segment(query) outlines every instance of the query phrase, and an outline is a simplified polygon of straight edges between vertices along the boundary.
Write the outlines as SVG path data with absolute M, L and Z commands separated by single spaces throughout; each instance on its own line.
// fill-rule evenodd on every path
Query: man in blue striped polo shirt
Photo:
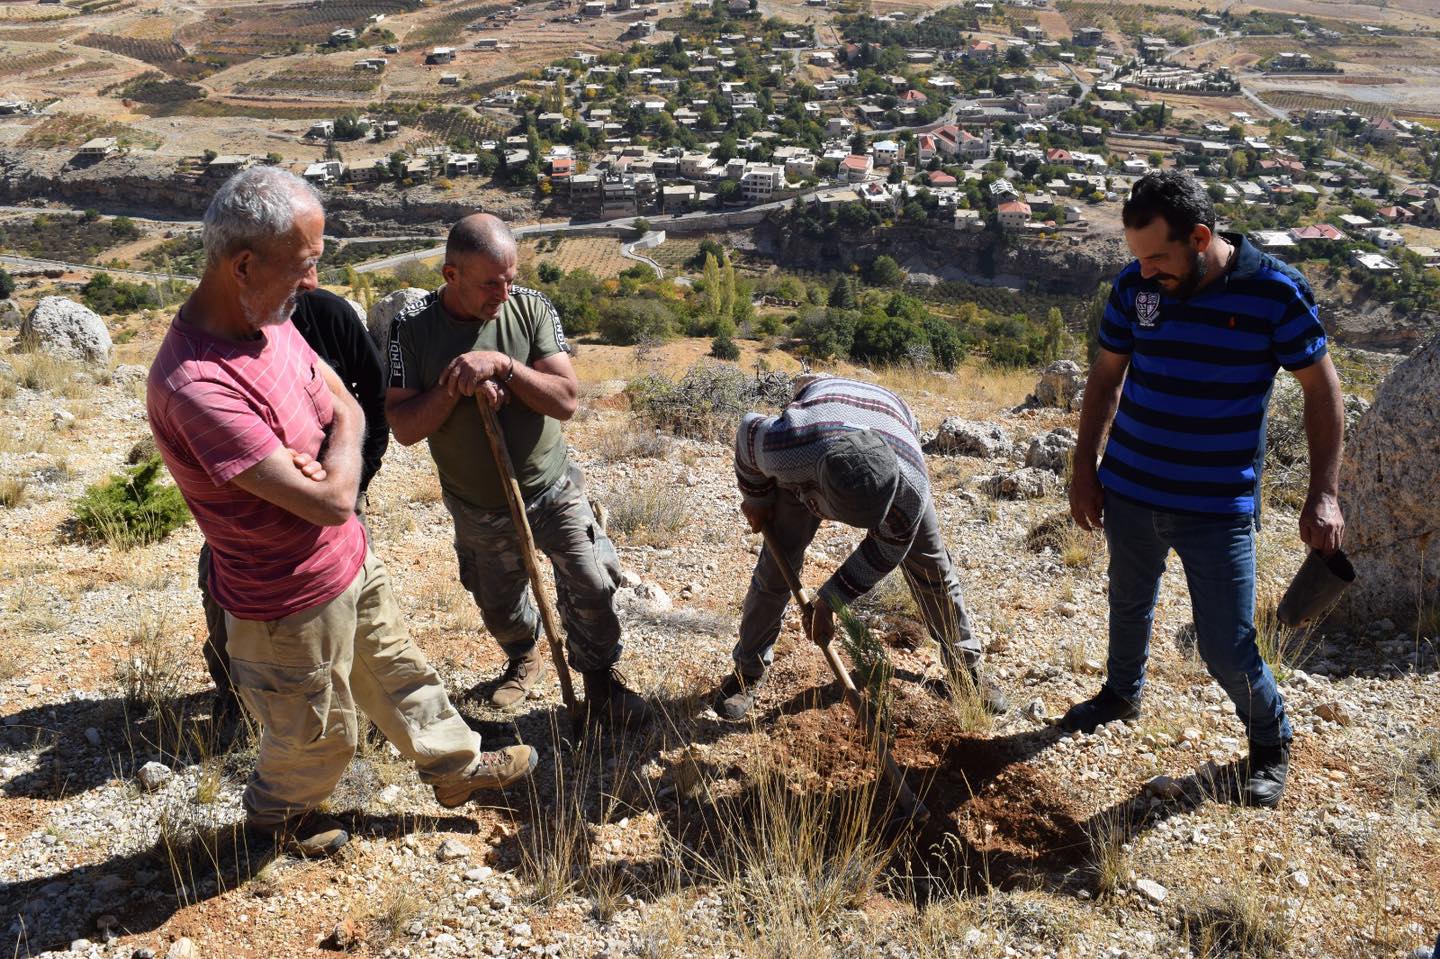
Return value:
M 1178 170 L 1150 174 L 1136 183 L 1122 211 L 1126 242 L 1136 258 L 1116 279 L 1099 329 L 1099 350 L 1087 380 L 1070 497 L 1072 516 L 1084 529 L 1104 529 L 1109 548 L 1110 612 L 1107 681 L 1096 696 L 1071 708 L 1060 721 L 1061 728 L 1089 733 L 1105 722 L 1138 717 L 1154 608 L 1169 549 L 1179 554 L 1189 586 L 1200 654 L 1212 676 L 1229 694 L 1248 735 L 1250 751 L 1240 798 L 1247 803 L 1273 808 L 1284 792 L 1292 733 L 1274 677 L 1258 651 L 1254 622 L 1255 558 L 1266 413 L 1276 371 L 1282 366 L 1297 376 L 1302 388 L 1312 478 L 1299 524 L 1301 540 L 1326 554 L 1339 548 L 1345 523 L 1336 497 L 1343 430 L 1342 396 L 1310 288 L 1300 273 L 1259 251 L 1241 235 L 1215 232 L 1213 210 L 1203 184 Z M 1096 457 L 1107 425 L 1111 431 L 1099 469 Z

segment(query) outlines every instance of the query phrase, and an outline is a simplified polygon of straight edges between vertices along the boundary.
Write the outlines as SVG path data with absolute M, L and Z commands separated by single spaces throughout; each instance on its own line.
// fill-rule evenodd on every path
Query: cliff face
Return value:
M 1440 329 L 1440 313 L 1428 311 L 1399 315 L 1387 304 L 1374 301 L 1344 302 L 1317 289 L 1316 296 L 1322 322 L 1338 344 L 1370 350 L 1403 353 L 1412 352 Z
M 0 154 L 0 203 L 13 204 L 35 199 L 57 200 L 80 209 L 93 208 L 112 215 L 133 215 L 161 219 L 189 219 L 201 216 L 218 181 L 177 172 L 174 159 L 143 153 L 117 155 L 88 166 L 66 169 L 71 154 L 54 151 L 26 151 L 20 154 L 10 153 Z
M 22 153 L 0 153 L 0 206 L 36 199 L 56 200 L 78 209 L 97 209 L 106 214 L 182 220 L 200 218 L 223 178 L 178 171 L 176 159 L 142 152 L 116 155 L 89 166 L 69 167 L 71 153 L 59 151 L 26 151 Z M 492 189 L 469 189 L 462 178 L 450 190 L 427 184 L 403 189 L 389 184 L 326 193 L 327 231 L 341 237 L 412 231 L 417 227 L 445 227 L 471 212 L 483 209 L 508 219 L 528 220 L 535 215 L 529 198 Z
M 756 227 L 756 249 L 775 258 L 782 266 L 819 271 L 845 271 L 853 264 L 863 267 L 880 254 L 893 257 L 916 279 L 955 280 L 1043 293 L 1083 295 L 1093 293 L 1097 284 L 1116 275 L 1131 258 L 1119 237 L 1099 236 L 1066 237 L 1059 240 L 1012 239 L 993 231 L 957 231 L 939 226 L 910 230 L 902 228 L 853 234 L 838 232 L 817 240 L 785 230 L 771 220 Z

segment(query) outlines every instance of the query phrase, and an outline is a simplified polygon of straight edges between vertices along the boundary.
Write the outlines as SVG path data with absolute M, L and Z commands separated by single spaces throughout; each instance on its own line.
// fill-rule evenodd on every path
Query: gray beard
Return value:
M 248 302 L 242 297 L 240 304 L 244 316 L 248 324 L 257 332 L 267 326 L 277 326 L 282 324 L 290 318 L 297 304 L 297 295 L 292 293 L 281 305 L 272 312 L 266 313 Z

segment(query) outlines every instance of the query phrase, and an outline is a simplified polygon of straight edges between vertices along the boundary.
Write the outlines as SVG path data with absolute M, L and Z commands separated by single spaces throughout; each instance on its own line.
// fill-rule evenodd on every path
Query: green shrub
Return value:
M 740 358 L 740 349 L 728 332 L 721 332 L 714 337 L 711 342 L 711 356 L 717 359 L 734 362 Z
M 12 276 L 2 268 L 0 268 L 0 298 L 8 299 L 13 294 L 15 287 L 15 282 Z
M 157 479 L 163 463 L 157 454 L 134 467 L 86 489 L 76 504 L 74 515 L 75 531 L 83 541 L 126 549 L 159 541 L 189 520 L 190 515 L 178 487 L 158 483 Z
M 619 345 L 630 345 L 647 341 L 664 340 L 674 335 L 675 327 L 674 315 L 666 305 L 658 300 L 642 299 L 629 299 L 609 302 L 602 307 L 598 327 L 599 333 L 606 342 Z
M 95 274 L 81 289 L 82 299 L 86 306 L 98 313 L 106 315 L 137 312 L 142 309 L 156 308 L 162 305 L 152 286 L 116 280 L 107 273 L 101 272 Z

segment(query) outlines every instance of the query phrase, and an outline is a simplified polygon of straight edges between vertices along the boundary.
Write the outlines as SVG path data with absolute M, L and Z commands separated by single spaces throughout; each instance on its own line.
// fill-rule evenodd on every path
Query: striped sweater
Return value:
M 901 479 L 889 511 L 881 523 L 871 531 L 820 590 L 820 594 L 835 610 L 851 604 L 897 567 L 909 551 L 929 501 L 930 485 L 920 442 L 918 422 L 903 401 L 893 393 L 871 384 L 827 376 L 804 385 L 780 416 L 746 415 L 737 431 L 736 474 L 743 498 L 759 505 L 772 505 L 778 489 L 793 493 L 819 517 L 833 519 L 836 511 L 826 502 L 816 479 L 818 466 L 831 441 L 853 430 L 876 430 L 896 452 Z

